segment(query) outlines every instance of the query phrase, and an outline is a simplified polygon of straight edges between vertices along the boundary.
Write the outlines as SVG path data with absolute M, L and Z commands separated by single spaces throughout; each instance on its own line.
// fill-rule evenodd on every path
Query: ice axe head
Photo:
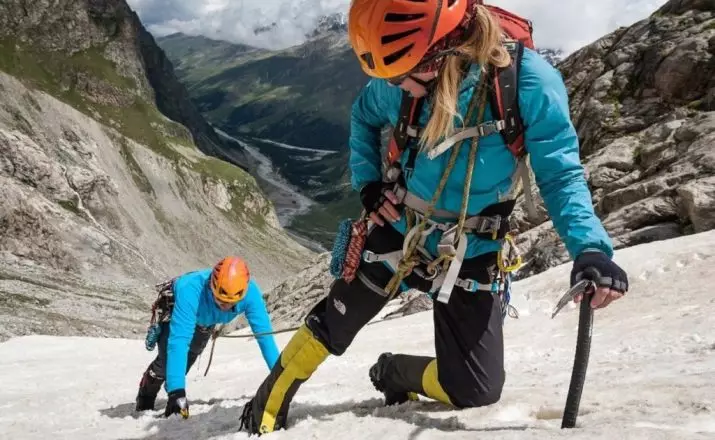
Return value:
M 182 417 L 183 419 L 187 419 L 189 416 L 188 400 L 184 397 L 182 397 L 177 400 L 177 404 L 179 407 L 179 413 Z
M 556 316 L 563 307 L 571 301 L 578 295 L 587 293 L 595 287 L 595 283 L 587 278 L 583 278 L 575 284 L 561 297 L 552 313 L 552 319 Z

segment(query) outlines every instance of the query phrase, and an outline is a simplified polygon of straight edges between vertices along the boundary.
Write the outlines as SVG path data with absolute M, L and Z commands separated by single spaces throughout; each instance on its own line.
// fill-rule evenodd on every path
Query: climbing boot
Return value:
M 163 383 L 163 379 L 159 378 L 148 368 L 143 375 L 139 385 L 139 389 L 136 398 L 136 405 L 135 409 L 137 412 L 155 409 L 155 402 L 157 395 L 160 390 Z
M 260 386 L 255 395 L 244 408 L 240 427 L 250 433 L 264 434 L 286 428 L 289 406 L 294 396 L 301 384 L 308 380 L 321 363 L 326 359 L 329 353 L 327 349 L 319 340 L 315 338 L 311 330 L 304 324 L 297 331 L 283 350 L 270 373 Z
M 406 391 L 397 391 L 390 387 L 389 381 L 387 378 L 387 374 L 392 365 L 391 363 L 394 357 L 393 353 L 382 353 L 375 364 L 369 369 L 369 376 L 373 385 L 378 391 L 383 393 L 385 398 L 385 405 L 388 406 L 404 403 L 411 400 L 416 402 L 418 398 L 415 393 Z

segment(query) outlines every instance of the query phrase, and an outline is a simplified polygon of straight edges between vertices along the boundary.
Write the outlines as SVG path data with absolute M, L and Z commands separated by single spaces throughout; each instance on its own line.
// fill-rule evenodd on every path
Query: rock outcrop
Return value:
M 74 57 L 82 62 L 58 72 L 58 87 L 64 91 L 71 89 L 94 103 L 126 107 L 148 103 L 155 105 L 167 117 L 185 126 L 188 130 L 195 145 L 205 154 L 229 160 L 246 169 L 245 155 L 236 144 L 227 144 L 218 136 L 192 103 L 185 87 L 177 79 L 168 59 L 124 0 L 40 0 L 29 3 L 23 0 L 5 0 L 0 5 L 0 39 L 4 46 L 14 46 L 60 60 L 67 57 Z M 103 68 L 104 60 L 111 61 L 115 66 L 111 69 Z
M 280 329 L 298 325 L 311 309 L 322 299 L 326 296 L 334 279 L 329 271 L 330 253 L 323 253 L 316 258 L 302 271 L 288 278 L 269 292 L 266 296 L 266 302 L 274 327 Z
M 581 143 L 582 157 L 597 213 L 612 236 L 616 249 L 713 228 L 713 181 L 715 174 L 715 64 L 715 2 L 700 0 L 669 1 L 649 17 L 628 28 L 621 28 L 571 55 L 558 65 L 569 92 L 572 115 Z M 527 251 L 527 265 L 520 273 L 521 277 L 534 274 L 567 260 L 568 256 L 549 221 L 534 228 L 522 218 L 519 244 Z
M 218 136 L 192 105 L 162 53 L 123 0 L 67 0 L 30 2 L 9 0 L 0 4 L 0 239 L 0 338 L 31 333 L 131 336 L 144 331 L 149 317 L 149 303 L 154 299 L 153 284 L 183 272 L 209 266 L 225 255 L 236 254 L 248 259 L 252 273 L 266 290 L 301 268 L 312 253 L 291 239 L 279 225 L 274 209 L 251 176 L 238 167 L 215 158 Z

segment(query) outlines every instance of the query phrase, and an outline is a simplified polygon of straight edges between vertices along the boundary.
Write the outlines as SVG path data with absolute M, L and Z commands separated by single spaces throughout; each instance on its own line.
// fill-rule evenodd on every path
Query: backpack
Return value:
M 173 285 L 177 277 L 175 277 L 155 285 L 155 289 L 157 296 L 151 308 L 152 313 L 145 340 L 145 346 L 148 351 L 152 351 L 155 347 L 161 333 L 161 324 L 169 322 L 173 311 L 174 301 Z
M 484 5 L 498 20 L 506 37 L 503 44 L 511 56 L 512 62 L 509 66 L 492 70 L 490 74 L 489 99 L 492 113 L 497 122 L 473 128 L 478 131 L 478 135 L 484 136 L 496 132 L 500 132 L 510 152 L 517 158 L 519 165 L 516 172 L 522 179 L 524 193 L 529 217 L 535 222 L 537 216 L 531 193 L 529 170 L 525 159 L 527 154 L 524 143 L 524 128 L 518 105 L 518 77 L 524 47 L 535 49 L 533 38 L 533 27 L 531 21 L 501 8 L 490 5 Z M 403 91 L 399 117 L 387 147 L 386 164 L 388 170 L 403 153 L 410 138 L 420 137 L 421 129 L 417 124 L 424 98 L 413 98 L 407 91 Z M 414 167 L 416 152 L 414 148 L 410 148 L 405 171 L 410 172 Z M 462 139 L 469 136 L 456 137 Z

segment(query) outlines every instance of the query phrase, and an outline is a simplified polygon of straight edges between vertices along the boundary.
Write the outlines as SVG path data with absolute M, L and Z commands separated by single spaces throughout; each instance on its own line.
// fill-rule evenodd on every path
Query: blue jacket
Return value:
M 519 105 L 525 128 L 525 144 L 540 192 L 555 228 L 573 259 L 586 249 L 599 249 L 612 258 L 613 251 L 611 240 L 593 210 L 592 200 L 580 161 L 578 136 L 570 119 L 567 93 L 560 73 L 537 53 L 525 48 L 519 79 Z M 366 183 L 381 180 L 380 129 L 386 124 L 397 125 L 402 91 L 383 80 L 372 79 L 363 89 L 352 106 L 350 148 L 351 184 L 358 192 Z M 512 185 L 517 161 L 506 147 L 501 134 L 497 133 L 480 139 L 468 203 L 468 215 L 475 215 L 488 206 L 505 200 Z M 449 150 L 431 160 L 423 152 L 417 155 L 413 172 L 407 182 L 408 190 L 429 201 L 436 190 L 451 154 Z M 458 160 L 437 203 L 436 208 L 460 213 L 470 147 L 468 141 L 460 150 Z M 461 115 L 465 115 L 480 73 L 478 66 L 474 64 L 460 86 L 458 107 Z M 498 250 L 501 246 L 498 241 L 486 240 L 469 235 L 466 258 Z M 435 230 L 426 241 L 426 248 L 436 256 L 440 232 Z M 424 127 L 429 119 L 430 102 L 425 102 L 418 123 Z M 406 221 L 403 217 L 392 225 L 401 233 L 406 234 Z M 493 120 L 491 109 L 487 104 L 484 121 Z M 406 153 L 400 159 L 403 166 L 407 158 Z M 455 126 L 460 127 L 461 123 L 455 119 Z
M 271 332 L 272 328 L 260 288 L 253 279 L 250 280 L 246 296 L 230 310 L 222 311 L 215 303 L 208 282 L 212 268 L 185 273 L 176 279 L 173 288 L 175 301 L 170 322 L 167 348 L 166 383 L 166 392 L 185 388 L 185 380 L 188 351 L 196 326 L 209 326 L 228 323 L 244 312 L 253 333 Z M 273 335 L 265 335 L 256 338 L 268 368 L 272 369 L 279 355 Z

